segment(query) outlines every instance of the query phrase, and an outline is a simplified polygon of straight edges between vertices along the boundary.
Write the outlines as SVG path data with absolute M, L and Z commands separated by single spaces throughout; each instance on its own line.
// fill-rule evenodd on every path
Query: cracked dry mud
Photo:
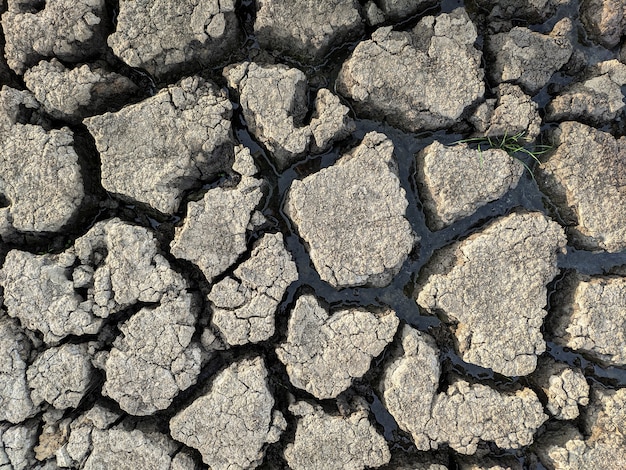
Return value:
M 626 468 L 626 4 L 623 0 L 101 0 L 0 0 L 0 470 L 114 469 L 191 469 L 606 470 Z

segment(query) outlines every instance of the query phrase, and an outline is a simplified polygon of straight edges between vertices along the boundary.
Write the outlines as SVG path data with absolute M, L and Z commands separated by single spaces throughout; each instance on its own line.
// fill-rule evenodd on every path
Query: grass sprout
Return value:
M 464 143 L 477 145 L 481 167 L 484 161 L 482 152 L 484 147 L 488 147 L 488 149 L 498 149 L 503 150 L 511 156 L 521 162 L 534 180 L 535 178 L 532 170 L 523 158 L 529 157 L 538 164 L 541 164 L 539 156 L 550 151 L 553 147 L 549 145 L 535 145 L 530 148 L 527 147 L 523 141 L 526 131 L 522 131 L 518 133 L 510 135 L 506 132 L 503 136 L 499 137 L 482 136 L 459 140 L 452 143 L 452 145 L 460 144 Z

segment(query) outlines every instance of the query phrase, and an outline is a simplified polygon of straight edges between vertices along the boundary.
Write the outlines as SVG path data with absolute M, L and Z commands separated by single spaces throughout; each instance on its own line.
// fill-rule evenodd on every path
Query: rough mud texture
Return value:
M 31 399 L 37 407 L 44 401 L 50 404 L 56 409 L 76 408 L 89 390 L 93 370 L 88 344 L 74 344 L 68 343 L 58 347 L 45 350 L 41 355 L 37 357 L 27 371 L 28 386 L 31 390 Z
M 532 443 L 534 433 L 547 418 L 537 397 L 531 389 L 523 389 L 513 394 L 501 393 L 487 386 L 457 380 L 442 393 L 436 394 L 439 381 L 440 370 L 438 358 L 439 353 L 432 337 L 405 326 L 401 333 L 401 346 L 395 350 L 385 370 L 381 385 L 384 403 L 397 422 L 400 428 L 410 433 L 418 450 L 436 449 L 444 442 L 461 454 L 474 454 L 480 441 L 492 441 L 500 448 L 509 449 L 518 448 Z
M 297 470 L 303 470 L 311 468 L 362 470 L 367 467 L 378 467 L 390 461 L 390 454 L 387 444 L 384 439 L 369 422 L 367 410 L 359 410 L 346 417 L 330 415 L 323 411 L 321 407 L 302 401 L 289 406 L 290 412 L 299 417 L 296 429 L 295 439 L 292 444 L 288 444 L 285 450 L 285 458 L 290 468 Z
M 626 12 L 623 0 L 319 0 L 0 0 L 0 358 L 0 470 L 158 469 L 169 470 L 247 469 L 516 470 L 609 470 L 626 468 L 626 124 Z
M 7 0 L 8 10 L 2 16 L 2 27 L 6 42 L 4 51 L 9 67 L 21 75 L 29 67 L 37 64 L 41 59 L 54 57 L 67 62 L 77 62 L 101 52 L 105 46 L 106 23 L 107 19 L 105 0 L 61 0 L 45 2 L 38 0 Z
M 612 60 L 599 63 L 588 71 L 588 78 L 581 82 L 577 82 L 552 100 L 547 109 L 546 119 L 554 121 L 577 120 L 597 125 L 607 124 L 624 114 L 624 95 L 621 88 L 626 85 L 626 65 L 616 60 Z
M 221 335 L 228 345 L 240 345 L 268 340 L 275 332 L 274 316 L 277 308 L 289 286 L 298 279 L 297 268 L 290 253 L 285 249 L 282 234 L 266 234 L 256 244 L 249 258 L 235 269 L 232 276 L 227 277 L 213 286 L 208 296 L 212 310 L 212 324 Z
M 85 123 L 95 139 L 102 161 L 102 184 L 105 189 L 135 201 L 142 202 L 164 213 L 172 213 L 178 209 L 184 191 L 197 184 L 229 169 L 233 161 L 233 145 L 230 119 L 233 107 L 224 94 L 213 84 L 198 77 L 185 78 L 179 85 L 165 88 L 155 96 L 116 112 L 88 118 Z
M 85 196 L 79 158 L 74 147 L 74 136 L 72 131 L 66 127 L 48 131 L 39 125 L 27 123 L 27 115 L 40 107 L 32 94 L 26 91 L 20 91 L 4 86 L 0 92 L 0 132 L 2 136 L 2 144 L 0 148 L 0 194 L 8 202 L 0 207 L 0 236 L 10 235 L 12 231 L 35 232 L 48 232 L 59 231 L 72 221 L 82 204 Z
M 555 342 L 589 355 L 599 362 L 607 365 L 626 366 L 626 332 L 623 327 L 626 321 L 626 278 L 618 277 L 591 277 L 570 273 L 561 283 L 557 292 L 559 304 L 549 322 L 551 335 Z
M 527 375 L 535 369 L 537 356 L 545 351 L 545 342 L 540 331 L 546 312 L 547 293 L 546 286 L 557 274 L 556 255 L 565 246 L 566 240 L 562 229 L 554 222 L 539 213 L 514 213 L 491 223 L 488 227 L 464 240 L 444 248 L 435 254 L 422 273 L 417 301 L 422 308 L 440 315 L 445 322 L 452 324 L 458 350 L 464 360 L 509 376 Z
M 217 187 L 208 191 L 199 202 L 189 202 L 185 224 L 176 230 L 176 235 L 170 247 L 172 255 L 190 261 L 199 267 L 209 282 L 222 273 L 235 262 L 247 250 L 246 237 L 254 226 L 254 218 L 258 219 L 263 217 L 256 209 L 263 196 L 263 181 L 253 177 L 257 170 L 249 151 L 242 147 L 237 150 L 233 169 L 241 174 L 241 179 L 235 188 Z
M 168 261 L 158 252 L 155 237 L 145 228 L 127 224 L 117 219 L 112 219 L 95 225 L 87 234 L 77 240 L 73 247 L 58 255 L 43 254 L 37 255 L 18 250 L 10 251 L 0 272 L 0 284 L 4 289 L 4 303 L 10 316 L 19 318 L 22 325 L 32 330 L 41 332 L 46 343 L 55 344 L 69 335 L 92 335 L 98 333 L 104 319 L 139 302 L 158 302 L 166 292 L 177 292 L 186 287 L 181 275 L 172 270 Z
M 557 363 L 550 360 L 543 360 L 539 364 L 535 373 L 531 378 L 532 382 L 541 388 L 545 394 L 548 400 L 546 408 L 555 418 L 562 420 L 571 420 L 579 417 L 579 406 L 586 406 L 589 402 L 589 387 L 583 374 L 579 369 L 574 369 L 563 363 Z
M 565 18 L 556 24 L 550 34 L 544 35 L 522 27 L 515 27 L 509 32 L 492 35 L 487 43 L 487 50 L 495 60 L 494 66 L 491 70 L 492 78 L 497 82 L 511 82 L 519 85 L 534 96 L 550 79 L 553 73 L 567 63 L 573 51 L 573 47 L 569 38 L 573 27 L 570 18 Z
M 352 384 L 353 380 L 361 377 L 369 370 L 371 360 L 382 352 L 385 347 L 393 338 L 399 322 L 394 311 L 388 310 L 378 313 L 360 309 L 345 309 L 329 314 L 328 310 L 312 295 L 305 295 L 298 298 L 290 317 L 286 342 L 279 346 L 277 353 L 278 359 L 286 365 L 288 374 L 293 385 L 307 391 L 319 399 L 335 398 Z
M 446 146 L 437 141 L 423 150 L 416 158 L 417 164 L 417 179 L 427 218 L 427 223 L 432 230 L 439 230 L 473 213 L 480 207 L 503 196 L 509 190 L 515 188 L 524 171 L 524 165 L 501 149 L 475 150 L 464 144 Z
M 276 442 L 286 426 L 285 419 L 279 411 L 273 410 L 274 400 L 267 385 L 267 371 L 261 357 L 238 361 L 217 374 L 208 393 L 197 399 L 173 418 L 170 422 L 171 435 L 177 440 L 200 451 L 204 462 L 216 470 L 231 468 L 253 468 L 262 462 L 265 444 Z
M 36 421 L 30 421 L 22 425 L 12 426 L 0 426 L 0 468 L 14 470 L 29 470 L 33 468 L 36 462 L 34 456 L 33 448 L 37 439 L 38 426 Z
M 431 447 L 436 447 L 436 443 L 447 443 L 456 451 L 462 454 L 474 454 L 480 440 L 493 442 L 499 447 L 505 449 L 514 449 L 531 444 L 535 433 L 548 417 L 543 412 L 543 408 L 537 396 L 531 389 L 525 388 L 512 394 L 501 393 L 487 386 L 479 384 L 471 384 L 460 379 L 451 385 L 446 392 L 437 396 L 432 406 L 432 417 L 426 428 L 426 434 L 431 442 Z
M 626 29 L 626 6 L 621 0 L 589 0 L 581 3 L 581 20 L 589 36 L 598 43 L 608 48 L 612 48 L 619 44 L 620 40 Z
M 300 180 L 294 180 L 289 190 L 285 206 L 285 211 L 308 246 L 310 256 L 321 278 L 336 287 L 367 285 L 384 286 L 390 283 L 413 247 L 414 235 L 405 216 L 407 204 L 405 191 L 399 184 L 393 144 L 385 135 L 378 133 L 368 133 L 360 145 L 344 156 L 333 166 Z
M 24 79 L 26 85 L 48 114 L 56 118 L 76 123 L 85 117 L 105 112 L 115 103 L 122 104 L 133 94 L 138 92 L 138 88 L 129 78 L 97 65 L 85 64 L 69 70 L 55 58 L 49 61 L 42 61 L 25 72 Z
M 124 411 L 134 415 L 148 415 L 168 407 L 178 393 L 194 384 L 200 371 L 201 353 L 199 345 L 192 341 L 198 309 L 197 302 L 188 292 L 175 296 L 167 293 L 157 308 L 143 308 L 125 323 L 120 326 L 121 334 L 114 343 L 105 363 L 106 379 L 102 389 L 103 394 L 116 400 Z M 128 375 L 129 369 L 139 371 L 135 374 Z
M 107 42 L 115 54 L 130 66 L 144 69 L 159 79 L 173 73 L 178 73 L 186 69 L 212 65 L 221 60 L 236 46 L 239 40 L 240 28 L 235 12 L 235 2 L 231 0 L 183 0 L 172 2 L 165 0 L 120 0 L 116 29 L 109 37 Z
M 260 65 L 256 63 L 244 62 L 225 69 L 224 74 L 230 87 L 237 91 L 245 119 L 250 131 L 271 153 L 279 169 L 283 170 L 310 150 L 316 153 L 325 150 L 333 141 L 347 136 L 355 128 L 352 119 L 348 117 L 348 108 L 340 103 L 338 98 L 325 88 L 319 89 L 314 104 L 314 113 L 309 124 L 304 123 L 308 108 L 306 75 L 300 70 L 280 64 L 272 65 Z
M 172 462 L 171 455 L 177 447 L 175 443 L 163 435 L 153 434 L 145 434 L 138 430 L 134 430 L 130 432 L 120 429 L 113 429 L 106 431 L 95 430 L 91 435 L 92 447 L 91 453 L 83 468 L 87 470 L 95 470 L 103 468 L 150 468 L 168 470 L 172 468 Z
M 31 344 L 17 322 L 4 316 L 0 316 L 0 356 L 6 359 L 0 363 L 0 421 L 6 421 L 16 424 L 37 413 L 37 408 L 31 400 L 26 377 L 26 372 L 31 348 Z
M 337 79 L 337 90 L 352 101 L 355 108 L 361 115 L 375 119 L 384 119 L 391 124 L 408 131 L 419 131 L 445 128 L 459 119 L 467 107 L 479 100 L 484 95 L 483 70 L 480 66 L 482 55 L 473 45 L 477 37 L 477 30 L 463 9 L 457 9 L 453 13 L 423 18 L 411 32 L 394 32 L 391 27 L 380 28 L 372 34 L 372 39 L 359 43 L 349 59 L 344 63 Z
M 538 106 L 519 86 L 508 83 L 503 83 L 494 89 L 498 98 L 488 99 L 477 108 L 474 114 L 469 119 L 479 135 L 495 137 L 513 136 L 521 134 L 522 141 L 531 142 L 535 140 L 540 132 L 541 120 L 538 110 Z
M 359 13 L 359 3 L 355 0 L 342 1 L 338 0 L 325 0 L 321 1 L 299 0 L 288 2 L 280 0 L 258 0 L 254 28 L 255 34 L 260 44 L 265 48 L 302 60 L 315 62 L 323 59 L 333 46 L 355 39 L 363 32 L 363 22 Z
M 538 180 L 544 192 L 548 194 L 557 207 L 560 216 L 569 227 L 569 235 L 579 246 L 593 250 L 603 249 L 613 253 L 626 248 L 626 138 L 616 139 L 610 134 L 576 122 L 563 122 L 553 134 L 553 141 L 556 148 L 549 156 L 544 164 L 539 167 Z
M 546 434 L 544 439 L 537 445 L 537 453 L 542 463 L 551 469 L 560 470 L 597 470 L 609 468 L 623 468 L 626 464 L 626 460 L 624 432 L 626 428 L 626 420 L 624 416 L 624 411 L 626 403 L 626 389 L 608 390 L 601 388 L 594 388 L 591 395 L 591 402 L 583 417 L 583 435 L 575 426 L 568 424 L 562 428 Z

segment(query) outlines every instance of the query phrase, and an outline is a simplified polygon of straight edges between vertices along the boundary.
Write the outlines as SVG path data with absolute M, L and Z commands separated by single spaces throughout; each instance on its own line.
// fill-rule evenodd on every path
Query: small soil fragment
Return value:
M 114 53 L 130 66 L 143 69 L 159 79 L 193 68 L 206 67 L 217 63 L 238 46 L 241 31 L 235 12 L 235 0 L 120 0 L 116 31 L 107 40 Z
M 298 69 L 279 64 L 273 65 L 260 65 L 253 62 L 246 62 L 225 68 L 223 74 L 231 88 L 237 91 L 245 119 L 249 130 L 270 152 L 281 171 L 306 154 L 308 150 L 317 153 L 324 151 L 335 141 L 348 136 L 354 129 L 354 123 L 348 116 L 348 108 L 340 103 L 340 99 L 325 88 L 319 90 L 314 102 L 315 110 L 308 126 L 304 121 L 308 110 L 307 81 L 305 74 Z
M 527 375 L 535 369 L 538 355 L 545 351 L 545 343 L 540 330 L 546 315 L 547 291 L 546 286 L 557 273 L 557 253 L 565 247 L 566 239 L 561 227 L 540 213 L 514 213 L 495 220 L 482 230 L 435 253 L 422 271 L 417 289 L 417 301 L 420 306 L 432 313 L 440 314 L 445 321 L 452 325 L 459 352 L 464 360 L 509 376 Z
M 618 252 L 626 248 L 626 137 L 616 139 L 610 134 L 576 122 L 565 122 L 560 124 L 553 134 L 553 141 L 556 148 L 536 172 L 537 179 L 542 189 L 557 207 L 562 220 L 569 225 L 568 233 L 575 244 L 586 249 Z
M 405 214 L 408 203 L 403 189 L 400 185 L 393 144 L 384 134 L 373 132 L 366 135 L 359 146 L 338 160 L 336 164 L 303 179 L 293 182 L 286 197 L 285 212 L 294 223 L 300 235 L 308 245 L 310 256 L 321 278 L 336 287 L 367 285 L 380 286 L 388 285 L 400 269 L 414 245 L 414 235 Z
M 539 362 L 538 368 L 530 378 L 532 382 L 543 390 L 548 400 L 547 409 L 556 419 L 563 420 L 571 420 L 579 417 L 579 406 L 586 406 L 589 402 L 589 386 L 582 372 L 578 369 L 574 369 L 563 363 L 557 363 L 549 359 L 544 359 Z
M 515 27 L 511 31 L 490 36 L 487 42 L 487 50 L 495 60 L 490 72 L 494 81 L 498 83 L 507 82 L 512 82 L 519 85 L 532 95 L 536 94 L 550 79 L 554 73 L 567 63 L 573 51 L 573 46 L 569 37 L 573 29 L 572 21 L 568 18 L 564 18 L 556 24 L 550 34 L 544 35 L 523 27 Z
M 298 0 L 286 2 L 281 0 L 258 0 L 254 27 L 255 35 L 262 47 L 302 60 L 314 62 L 321 61 L 333 46 L 342 44 L 355 39 L 363 33 L 363 22 L 359 13 L 359 4 L 357 0 L 320 0 L 316 1 L 308 0 Z
M 285 448 L 284 454 L 289 467 L 295 470 L 306 470 L 312 468 L 316 468 L 332 470 L 359 470 L 379 467 L 389 462 L 390 454 L 386 441 L 369 422 L 367 410 L 359 410 L 346 417 L 330 415 L 323 411 L 321 407 L 305 402 L 297 402 L 289 407 L 292 413 L 299 417 L 296 429 L 295 441 Z
M 102 162 L 102 184 L 105 189 L 130 200 L 142 202 L 163 213 L 169 214 L 178 210 L 184 192 L 203 180 L 214 178 L 219 173 L 229 170 L 232 165 L 234 156 L 234 145 L 230 119 L 232 114 L 232 105 L 225 95 L 217 86 L 198 77 L 190 77 L 162 90 L 154 96 L 134 105 L 130 105 L 118 111 L 88 118 L 84 121 L 95 140 Z
M 501 149 L 477 150 L 471 149 L 466 143 L 447 147 L 436 141 L 417 154 L 417 179 L 429 229 L 440 230 L 473 213 L 480 207 L 503 196 L 506 192 L 516 187 L 524 170 L 524 165 Z
M 2 15 L 2 28 L 6 39 L 5 54 L 9 66 L 19 75 L 23 74 L 27 68 L 34 66 L 42 59 L 55 57 L 66 62 L 78 62 L 103 51 L 106 45 L 107 17 L 105 0 L 58 0 L 52 1 L 30 0 L 8 0 L 8 11 Z M 32 12 L 31 8 L 38 11 Z
M 133 94 L 138 92 L 138 87 L 128 78 L 110 70 L 105 66 L 84 64 L 73 69 L 69 69 L 56 59 L 48 61 L 42 61 L 37 65 L 27 70 L 24 75 L 25 84 L 41 104 L 44 110 L 54 118 L 76 123 L 86 117 L 105 112 L 115 103 L 121 104 Z
M 555 299 L 555 309 L 549 320 L 549 324 L 551 335 L 556 343 L 587 354 L 605 365 L 623 367 L 626 363 L 626 278 L 618 277 L 589 277 L 570 272 L 560 284 Z
M 199 450 L 205 463 L 215 470 L 255 468 L 263 461 L 265 444 L 276 442 L 286 427 L 285 419 L 279 411 L 273 411 L 274 401 L 267 384 L 267 372 L 263 360 L 259 357 L 238 361 L 217 374 L 209 391 L 177 414 L 170 422 L 170 428 L 173 438 L 191 447 Z
M 291 381 L 296 387 L 306 390 L 319 399 L 335 398 L 342 392 L 349 387 L 354 379 L 362 377 L 369 369 L 371 360 L 382 352 L 386 345 L 391 342 L 399 322 L 394 312 L 390 309 L 377 313 L 355 308 L 338 310 L 331 315 L 313 295 L 305 295 L 298 298 L 291 314 L 288 327 L 287 340 L 277 348 L 277 356 L 287 367 L 287 372 Z
M 274 316 L 277 308 L 290 284 L 298 279 L 297 268 L 290 253 L 285 248 L 282 233 L 266 234 L 256 243 L 249 259 L 237 267 L 232 275 L 215 284 L 208 296 L 213 312 L 211 323 L 222 336 L 228 345 L 240 345 L 268 340 L 275 332 Z
M 610 49 L 618 45 L 622 36 L 626 31 L 626 4 L 621 0 L 589 0 L 581 2 L 580 11 L 582 22 L 590 37 L 598 43 Z
M 257 170 L 248 149 L 238 146 L 236 150 L 234 169 L 245 173 L 235 188 L 226 188 L 218 187 L 208 191 L 200 202 L 189 202 L 186 220 L 183 226 L 176 229 L 176 235 L 170 246 L 172 255 L 192 262 L 200 268 L 209 282 L 229 268 L 247 250 L 246 238 L 253 225 L 253 218 L 262 219 L 262 215 L 256 210 L 262 198 L 264 181 L 253 177 Z
M 74 147 L 74 136 L 71 130 L 65 127 L 48 131 L 38 125 L 28 123 L 28 115 L 39 109 L 39 105 L 32 94 L 27 91 L 20 91 L 4 86 L 0 92 L 0 134 L 3 140 L 0 149 L 0 193 L 8 202 L 8 207 L 0 207 L 0 236 L 9 236 L 16 231 L 29 232 L 56 232 L 64 228 L 75 219 L 85 199 L 85 195 L 78 155 Z
M 626 84 L 626 66 L 615 59 L 597 64 L 584 73 L 587 78 L 570 86 L 550 102 L 547 108 L 546 119 L 551 121 L 574 120 L 586 122 L 595 125 L 602 125 L 611 123 L 615 119 L 624 115 L 624 96 L 622 89 Z
M 414 132 L 444 128 L 453 124 L 461 117 L 466 108 L 482 98 L 484 93 L 483 71 L 480 67 L 482 55 L 474 46 L 478 32 L 463 8 L 458 8 L 451 13 L 424 17 L 411 32 L 394 32 L 391 27 L 380 28 L 372 34 L 372 39 L 359 43 L 349 59 L 344 63 L 337 79 L 337 90 L 352 101 L 357 111 L 365 117 L 378 120 L 385 120 L 391 124 L 405 130 Z

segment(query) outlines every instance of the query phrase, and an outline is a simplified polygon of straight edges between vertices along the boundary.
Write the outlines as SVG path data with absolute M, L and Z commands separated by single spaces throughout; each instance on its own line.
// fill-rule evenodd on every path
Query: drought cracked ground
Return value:
M 0 469 L 230 469 L 609 470 L 626 468 L 626 43 L 626 5 L 623 0 L 290 0 L 0 0 L 0 289 Z

